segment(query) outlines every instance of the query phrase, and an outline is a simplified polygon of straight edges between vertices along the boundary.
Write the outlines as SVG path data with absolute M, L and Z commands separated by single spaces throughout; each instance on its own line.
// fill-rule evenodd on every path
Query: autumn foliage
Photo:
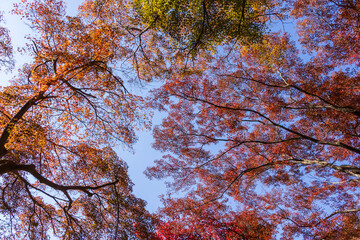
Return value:
M 271 225 L 262 220 L 255 211 L 249 210 L 237 212 L 230 209 L 221 204 L 211 203 L 204 204 L 200 201 L 182 200 L 177 200 L 167 199 L 165 206 L 160 213 L 163 219 L 167 219 L 167 221 L 159 224 L 157 234 L 161 240 L 172 239 L 257 239 L 271 239 L 272 234 L 274 231 L 274 226 Z M 183 209 L 179 212 L 179 206 Z
M 360 74 L 360 2 L 355 0 L 219 1 L 151 1 L 87 0 L 81 5 L 77 16 L 67 17 L 63 2 L 59 0 L 34 0 L 15 6 L 14 11 L 32 26 L 35 33 L 28 38 L 28 45 L 21 50 L 32 57 L 8 86 L 1 88 L 0 97 L 0 198 L 1 234 L 7 239 L 47 239 L 54 237 L 65 239 L 284 239 L 351 239 L 360 236 L 359 199 L 360 159 Z M 130 148 L 136 140 L 135 129 L 150 128 L 149 107 L 166 113 L 161 125 L 154 128 L 154 148 L 165 153 L 146 173 L 150 178 L 167 179 L 170 193 L 163 197 L 163 206 L 156 217 L 146 210 L 145 202 L 132 194 L 132 181 L 128 178 L 126 163 L 118 157 L 114 149 L 119 143 Z M 160 80 L 161 86 L 151 91 L 151 96 L 145 99 L 128 91 L 125 78 L 140 81 Z M 7 29 L 0 26 L 0 65 L 8 69 L 13 66 L 12 50 Z
M 204 219 L 211 220 L 199 210 L 208 206 L 219 205 L 216 209 L 235 208 L 238 215 L 254 212 L 259 220 L 254 226 L 265 228 L 272 239 L 282 236 L 285 240 L 300 236 L 306 239 L 350 239 L 359 235 L 359 179 L 360 175 L 359 120 L 360 113 L 359 76 L 359 65 L 360 7 L 357 1 L 315 1 L 289 1 L 289 16 L 297 19 L 300 45 L 292 40 L 291 32 L 267 32 L 259 42 L 246 45 L 222 45 L 221 49 L 210 58 L 198 59 L 196 72 L 181 72 L 172 76 L 158 89 L 153 91 L 153 107 L 168 113 L 161 125 L 155 128 L 154 136 L 156 140 L 154 147 L 166 153 L 147 173 L 151 178 L 167 178 L 172 191 L 185 191 L 185 196 L 176 199 L 166 198 L 163 213 L 176 219 L 178 228 L 184 225 L 192 232 L 206 239 L 211 232 L 202 230 Z M 229 221 L 211 214 L 224 225 Z M 266 237 L 255 236 L 247 239 L 262 239 Z M 212 222 L 211 226 L 219 226 Z
M 3 220 L 0 231 L 4 239 L 48 239 L 53 236 L 62 239 L 125 239 L 150 236 L 154 229 L 155 218 L 145 210 L 145 202 L 132 195 L 132 183 L 127 175 L 127 164 L 115 154 L 114 147 L 120 143 L 130 148 L 136 139 L 134 132 L 136 128 L 145 128 L 149 125 L 144 111 L 140 111 L 143 99 L 128 92 L 122 79 L 113 72 L 116 63 L 129 56 L 121 33 L 95 23 L 87 13 L 85 4 L 82 15 L 75 17 L 66 16 L 62 1 L 45 0 L 26 3 L 16 6 L 14 11 L 30 23 L 35 33 L 29 40 L 29 45 L 22 50 L 32 56 L 32 61 L 25 65 L 8 87 L 2 87 L 0 95 L 0 124 L 2 130 L 0 141 L 1 206 L 0 211 Z

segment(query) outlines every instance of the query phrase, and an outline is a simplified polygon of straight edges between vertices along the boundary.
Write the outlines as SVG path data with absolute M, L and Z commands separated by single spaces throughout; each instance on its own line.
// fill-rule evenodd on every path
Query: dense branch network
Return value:
M 38 35 L 30 38 L 31 42 L 26 50 L 33 59 L 21 69 L 16 79 L 9 86 L 1 88 L 0 97 L 1 110 L 0 163 L 1 193 L 0 210 L 1 217 L 7 220 L 8 227 L 2 228 L 0 235 L 11 238 L 48 239 L 49 235 L 63 239 L 98 239 L 103 238 L 120 239 L 152 236 L 156 218 L 145 210 L 145 202 L 132 194 L 132 183 L 128 177 L 126 163 L 118 157 L 113 148 L 120 142 L 129 147 L 136 141 L 134 130 L 136 126 L 147 127 L 146 114 L 140 114 L 142 101 L 141 97 L 133 95 L 125 88 L 125 83 L 115 72 L 115 62 L 128 59 L 131 54 L 131 47 L 119 50 L 118 46 L 124 44 L 122 36 L 112 38 L 117 29 L 105 28 L 98 22 L 91 21 L 92 16 L 80 18 L 66 16 L 62 1 L 44 1 L 18 4 L 14 11 L 26 18 Z M 85 2 L 83 13 L 93 10 Z

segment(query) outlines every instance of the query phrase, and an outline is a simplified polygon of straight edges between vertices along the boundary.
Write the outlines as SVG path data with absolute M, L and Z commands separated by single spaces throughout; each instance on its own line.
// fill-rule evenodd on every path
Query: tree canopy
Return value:
M 0 88 L 0 183 L 1 189 L 0 212 L 1 218 L 0 233 L 8 239 L 48 239 L 52 236 L 61 239 L 291 239 L 297 237 L 308 239 L 349 239 L 359 236 L 360 121 L 360 54 L 360 3 L 355 0 L 294 0 L 280 1 L 256 0 L 252 1 L 220 0 L 187 1 L 141 0 L 84 0 L 77 16 L 67 16 L 62 0 L 32 0 L 15 6 L 14 12 L 25 19 L 34 31 L 22 51 L 32 57 L 21 69 L 9 86 Z M 119 144 L 130 148 L 137 139 L 135 129 L 151 128 L 150 108 L 167 113 L 161 124 L 154 128 L 154 148 L 165 153 L 146 173 L 150 178 L 167 179 L 170 190 L 156 216 L 147 212 L 145 202 L 132 194 L 132 183 L 127 174 L 127 163 L 117 156 L 115 149 Z M 142 81 L 159 80 L 161 85 L 147 99 L 127 91 L 127 79 Z M 13 67 L 12 47 L 7 29 L 0 26 L 0 66 L 8 70 Z M 298 31 L 273 30 L 275 19 L 278 25 L 288 21 Z
M 274 7 L 273 2 L 260 0 L 251 1 L 243 0 L 236 1 L 230 0 L 210 0 L 206 1 L 200 0 L 189 0 L 185 1 L 181 0 L 170 1 L 166 0 L 156 0 L 152 1 L 134 0 L 131 4 L 141 21 L 150 27 L 159 31 L 163 34 L 170 36 L 173 40 L 173 45 L 180 49 L 196 52 L 200 48 L 210 49 L 217 45 L 235 40 L 239 41 L 246 44 L 260 39 L 265 27 L 265 22 L 268 18 L 267 14 L 270 14 Z
M 12 239 L 48 239 L 52 236 L 61 239 L 132 239 L 148 237 L 153 233 L 156 220 L 145 208 L 145 202 L 132 194 L 132 183 L 127 175 L 127 164 L 114 152 L 114 147 L 120 143 L 130 147 L 136 140 L 134 132 L 136 128 L 146 128 L 148 124 L 141 98 L 128 92 L 122 79 L 113 72 L 115 63 L 127 58 L 127 48 L 120 33 L 92 22 L 85 15 L 74 17 L 66 16 L 62 1 L 43 0 L 31 2 L 16 6 L 15 13 L 24 17 L 31 25 L 35 33 L 29 40 L 29 45 L 22 50 L 31 55 L 32 60 L 22 68 L 17 76 L 8 87 L 1 88 L 0 99 L 1 134 L 0 139 L 1 209 L 2 222 L 0 230 L 2 237 Z
M 199 210 L 206 206 L 218 213 L 227 207 L 227 212 L 235 211 L 239 215 L 253 211 L 263 222 L 262 226 L 271 226 L 281 230 L 284 239 L 292 239 L 298 235 L 307 239 L 348 239 L 359 236 L 359 179 L 360 175 L 359 156 L 360 152 L 359 143 L 359 78 L 359 23 L 360 4 L 356 1 L 315 1 L 290 1 L 289 15 L 297 19 L 300 45 L 291 40 L 293 33 L 267 32 L 260 41 L 249 45 L 240 45 L 211 60 L 199 59 L 203 70 L 185 76 L 173 75 L 158 89 L 153 91 L 152 105 L 159 110 L 165 110 L 169 113 L 161 125 L 155 128 L 154 136 L 156 140 L 154 147 L 164 152 L 164 157 L 158 161 L 154 167 L 148 169 L 147 174 L 155 178 L 171 178 L 169 185 L 173 191 L 185 191 L 186 196 L 178 198 L 164 197 L 165 207 L 162 213 L 176 223 L 170 227 L 174 235 L 187 219 L 193 219 L 187 226 L 195 226 L 197 233 L 204 238 L 210 233 L 202 228 L 204 214 Z M 225 225 L 236 220 L 235 214 L 228 219 L 227 214 L 211 215 L 215 221 Z M 278 232 L 269 227 L 267 233 L 275 239 Z M 300 52 L 303 48 L 306 52 L 304 57 Z M 177 217 L 180 211 L 185 217 Z M 216 226 L 208 221 L 209 226 Z

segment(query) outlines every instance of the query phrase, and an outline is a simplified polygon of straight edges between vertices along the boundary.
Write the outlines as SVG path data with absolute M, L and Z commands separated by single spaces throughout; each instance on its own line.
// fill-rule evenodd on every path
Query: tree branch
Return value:
M 1 135 L 0 140 L 0 158 L 2 158 L 7 152 L 5 145 L 7 142 L 11 132 L 14 128 L 18 122 L 25 114 L 29 109 L 35 105 L 40 101 L 46 98 L 45 96 L 44 98 L 44 92 L 46 91 L 42 91 L 37 94 L 37 95 L 33 97 L 25 103 L 22 107 L 8 123 L 4 129 Z
M 77 190 L 85 193 L 90 197 L 95 193 L 93 193 L 88 190 L 96 190 L 108 186 L 117 184 L 120 180 L 116 180 L 113 182 L 108 183 L 98 186 L 82 186 L 78 185 L 66 186 L 55 183 L 45 177 L 38 172 L 33 164 L 28 165 L 22 164 L 17 164 L 11 161 L 10 161 L 2 160 L 4 161 L 0 161 L 0 175 L 5 174 L 3 173 L 13 172 L 24 171 L 29 173 L 39 181 L 39 182 L 44 184 L 54 189 L 62 191 L 71 201 L 71 199 L 66 191 L 71 190 Z
M 333 142 L 323 141 L 310 136 L 304 134 L 289 128 L 275 122 L 265 115 L 255 110 L 251 109 L 243 108 L 231 107 L 219 105 L 209 101 L 192 96 L 180 95 L 181 94 L 172 93 L 172 95 L 191 101 L 198 101 L 204 103 L 205 103 L 214 107 L 224 109 L 235 111 L 241 111 L 250 112 L 255 114 L 265 119 L 271 123 L 271 124 L 291 133 L 292 133 L 305 139 L 318 144 L 331 146 L 340 147 L 356 153 L 360 155 L 360 149 L 356 148 L 344 143 L 340 142 Z

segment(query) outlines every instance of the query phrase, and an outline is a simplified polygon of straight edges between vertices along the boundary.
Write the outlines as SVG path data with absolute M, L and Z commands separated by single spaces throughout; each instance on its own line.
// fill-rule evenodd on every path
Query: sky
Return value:
M 154 160 L 161 158 L 161 153 L 154 150 L 151 146 L 153 139 L 150 131 L 138 131 L 137 134 L 139 140 L 134 146 L 133 153 L 120 148 L 116 150 L 120 158 L 127 162 L 129 169 L 129 176 L 134 184 L 133 191 L 136 197 L 138 197 L 148 202 L 147 209 L 151 212 L 155 212 L 161 205 L 159 196 L 166 193 L 164 181 L 150 180 L 143 174 L 146 168 L 153 165 Z M 5 25 L 9 30 L 13 43 L 14 50 L 25 45 L 26 41 L 25 36 L 31 33 L 29 26 L 17 16 L 10 13 L 11 10 L 14 3 L 21 2 L 16 0 L 0 0 L 0 11 L 4 13 Z M 30 59 L 28 57 L 19 54 L 15 52 L 16 68 L 12 73 L 6 73 L 0 70 L 0 86 L 5 86 L 9 84 L 9 80 L 14 76 L 16 76 L 16 69 Z M 70 16 L 76 14 L 78 5 L 83 1 L 81 0 L 67 0 L 67 10 Z M 154 120 L 154 124 L 159 124 L 161 120 L 158 114 L 156 114 Z M 136 90 L 143 94 L 147 93 L 146 89 Z
M 162 154 L 151 147 L 152 142 L 154 141 L 151 134 L 151 131 L 137 131 L 138 141 L 134 146 L 133 153 L 129 151 L 121 149 L 121 146 L 116 150 L 120 158 L 124 160 L 129 165 L 129 176 L 133 183 L 135 184 L 133 189 L 134 195 L 148 202 L 147 209 L 151 212 L 155 212 L 157 208 L 161 206 L 159 195 L 166 194 L 166 191 L 164 181 L 154 180 L 149 180 L 143 173 L 148 166 L 153 166 L 154 160 L 160 159 Z M 10 35 L 13 41 L 14 49 L 24 46 L 26 42 L 25 36 L 31 33 L 31 30 L 29 26 L 17 16 L 10 14 L 13 4 L 22 1 L 20 0 L 0 0 L 0 11 L 4 12 L 5 25 L 10 31 Z M 69 15 L 76 15 L 78 6 L 84 1 L 82 0 L 65 0 L 67 7 L 67 11 Z M 0 70 L 0 86 L 4 86 L 8 84 L 8 80 L 14 75 L 16 76 L 16 68 L 12 73 L 5 73 Z M 18 54 L 15 50 L 16 67 L 20 67 L 29 60 L 26 56 Z M 129 88 L 131 91 L 135 91 L 139 94 L 147 94 L 147 89 Z M 161 123 L 161 118 L 159 114 L 155 114 L 153 121 L 154 126 Z M 279 26 L 275 26 L 280 32 L 284 27 L 289 32 L 290 28 L 287 24 Z M 292 29 L 291 33 L 295 33 Z M 151 86 L 146 87 L 151 89 Z
M 151 180 L 147 179 L 143 173 L 146 168 L 153 165 L 154 160 L 160 159 L 162 154 L 151 147 L 152 142 L 154 141 L 150 131 L 138 131 L 137 134 L 139 140 L 134 146 L 134 154 L 128 151 L 124 151 L 120 147 L 117 151 L 118 155 L 129 165 L 129 177 L 134 183 L 134 195 L 148 202 L 147 209 L 151 212 L 155 212 L 157 208 L 161 206 L 159 195 L 166 194 L 165 185 L 163 181 Z M 13 44 L 15 49 L 22 46 L 26 43 L 25 35 L 31 33 L 29 26 L 28 26 L 16 16 L 9 14 L 13 3 L 20 2 L 16 0 L 0 0 L 0 11 L 5 13 L 6 26 L 10 31 L 11 38 L 13 39 Z M 83 0 L 66 0 L 69 14 L 75 16 L 77 7 Z M 16 71 L 7 74 L 0 71 L 0 86 L 6 86 L 12 75 L 16 75 Z M 19 67 L 28 60 L 26 56 L 15 54 L 15 56 L 17 67 Z M 283 25 L 278 29 L 286 28 L 285 31 L 292 33 L 292 36 L 297 40 L 293 25 L 287 24 L 289 25 Z M 161 120 L 161 118 L 157 113 L 154 119 L 154 125 L 159 124 Z M 133 89 L 133 90 L 143 94 L 147 93 L 146 89 Z

